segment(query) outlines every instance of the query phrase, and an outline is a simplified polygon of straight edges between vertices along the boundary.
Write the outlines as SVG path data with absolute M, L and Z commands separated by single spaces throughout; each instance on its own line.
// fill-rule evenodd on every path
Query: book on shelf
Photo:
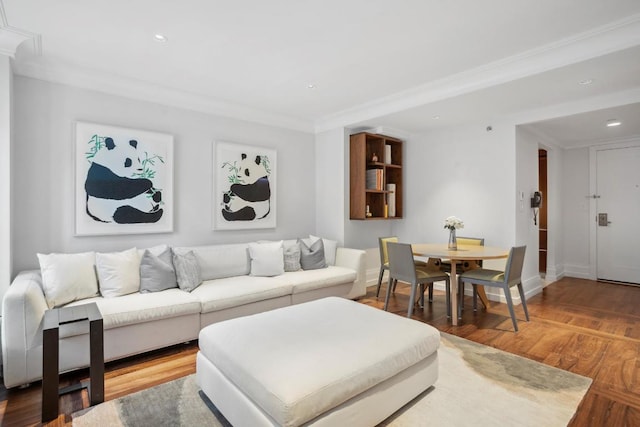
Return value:
M 368 169 L 366 172 L 366 189 L 383 190 L 384 184 L 384 173 L 383 169 Z
M 396 215 L 396 184 L 390 183 L 386 185 L 386 189 L 389 193 L 387 194 L 388 216 L 391 217 L 395 217 Z

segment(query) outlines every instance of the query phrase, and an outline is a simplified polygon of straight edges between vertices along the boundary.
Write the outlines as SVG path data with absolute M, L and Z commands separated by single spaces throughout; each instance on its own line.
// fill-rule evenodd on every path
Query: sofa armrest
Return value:
M 366 278 L 365 251 L 351 248 L 338 247 L 336 254 L 336 261 L 334 265 L 353 269 L 357 272 L 357 276 L 350 293 L 346 296 L 351 299 L 355 299 L 365 295 L 366 293 Z
M 29 378 L 27 357 L 29 349 L 42 345 L 42 323 L 45 312 L 48 308 L 43 292 L 41 275 L 39 270 L 32 270 L 19 273 L 10 286 L 3 299 L 2 340 L 3 370 L 5 386 L 10 387 L 27 383 Z

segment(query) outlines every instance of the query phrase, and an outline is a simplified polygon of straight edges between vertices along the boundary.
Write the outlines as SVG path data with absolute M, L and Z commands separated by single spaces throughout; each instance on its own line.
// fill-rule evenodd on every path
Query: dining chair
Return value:
M 381 287 L 382 281 L 384 275 L 384 271 L 389 269 L 389 262 L 387 250 L 387 242 L 398 243 L 398 237 L 394 236 L 390 236 L 388 237 L 378 237 L 379 245 L 380 267 L 379 276 L 377 284 L 376 294 L 376 298 L 378 298 Z M 424 267 L 428 264 L 420 260 L 415 260 L 414 263 L 418 266 Z M 395 292 L 395 283 L 392 291 Z
M 420 298 L 420 304 L 424 307 L 424 297 L 425 285 L 429 285 L 429 302 L 433 302 L 433 283 L 437 281 L 445 281 L 447 314 L 449 316 L 451 315 L 450 298 L 450 280 L 448 275 L 440 270 L 434 265 L 416 266 L 412 249 L 411 244 L 387 242 L 387 249 L 389 260 L 389 281 L 386 292 L 384 310 L 387 310 L 392 289 L 398 280 L 411 284 L 411 291 L 407 317 L 411 317 L 416 299 L 416 292 L 419 287 L 421 293 Z
M 471 283 L 473 286 L 473 305 L 474 311 L 477 310 L 477 286 L 481 285 L 483 286 L 498 287 L 503 289 L 505 297 L 514 328 L 517 333 L 518 329 L 517 322 L 514 311 L 510 288 L 517 285 L 520 296 L 526 320 L 529 321 L 529 316 L 521 278 L 526 248 L 526 246 L 520 246 L 511 248 L 506 263 L 505 271 L 492 270 L 483 268 L 473 269 L 462 273 L 459 277 L 460 283 Z

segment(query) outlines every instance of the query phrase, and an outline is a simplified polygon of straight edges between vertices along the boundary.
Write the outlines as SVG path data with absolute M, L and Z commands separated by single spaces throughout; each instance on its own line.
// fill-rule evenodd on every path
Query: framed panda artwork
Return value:
M 233 230 L 271 228 L 276 228 L 276 173 L 277 167 L 276 150 L 266 148 L 223 142 L 215 142 L 213 153 L 214 174 L 213 223 L 215 230 Z
M 75 169 L 75 231 L 77 236 L 122 234 L 163 233 L 173 231 L 173 135 L 85 122 L 76 122 Z

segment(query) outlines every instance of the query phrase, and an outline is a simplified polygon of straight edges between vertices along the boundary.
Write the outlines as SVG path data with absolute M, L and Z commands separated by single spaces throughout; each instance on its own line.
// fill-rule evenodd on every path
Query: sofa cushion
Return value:
M 185 253 L 189 251 L 193 251 L 199 263 L 201 272 L 201 276 L 203 280 L 210 280 L 220 278 L 239 276 L 244 276 L 250 274 L 250 260 L 248 250 L 248 244 L 233 244 L 187 247 L 177 247 L 173 248 L 174 252 L 179 253 Z
M 49 308 L 60 306 L 76 300 L 92 297 L 98 294 L 98 284 L 95 272 L 95 252 L 90 252 L 71 254 L 37 254 L 42 274 L 42 285 L 45 298 Z
M 202 313 L 210 312 L 238 306 L 268 299 L 288 295 L 292 293 L 292 286 L 282 279 L 283 276 L 273 277 L 237 276 L 226 278 L 207 281 L 191 293 L 202 303 Z
M 201 306 L 199 301 L 191 294 L 175 288 L 159 292 L 141 294 L 135 293 L 115 298 L 107 298 L 97 297 L 74 302 L 66 306 L 74 306 L 87 303 L 96 302 L 103 318 L 104 330 L 127 325 L 199 313 Z M 86 333 L 86 329 L 82 329 L 82 333 Z
M 346 283 L 350 283 L 356 280 L 357 274 L 354 270 L 348 268 L 335 266 L 330 266 L 326 268 L 306 271 L 288 272 L 282 276 L 285 281 L 293 286 L 292 294 L 297 294 L 312 290 L 330 286 L 338 285 Z
M 280 275 L 284 273 L 284 264 L 283 241 L 279 241 L 275 242 L 255 243 L 249 243 L 248 248 L 251 261 L 251 276 L 264 276 L 268 277 Z
M 156 292 L 172 288 L 178 287 L 176 275 L 173 264 L 172 257 L 172 253 L 170 248 L 166 247 L 164 251 L 158 255 L 153 254 L 150 250 L 144 250 L 140 264 L 140 293 Z
M 139 291 L 140 287 L 140 260 L 136 247 L 131 249 L 119 252 L 105 253 L 96 253 L 96 267 L 98 275 L 100 292 L 103 297 L 110 298 L 125 295 Z

